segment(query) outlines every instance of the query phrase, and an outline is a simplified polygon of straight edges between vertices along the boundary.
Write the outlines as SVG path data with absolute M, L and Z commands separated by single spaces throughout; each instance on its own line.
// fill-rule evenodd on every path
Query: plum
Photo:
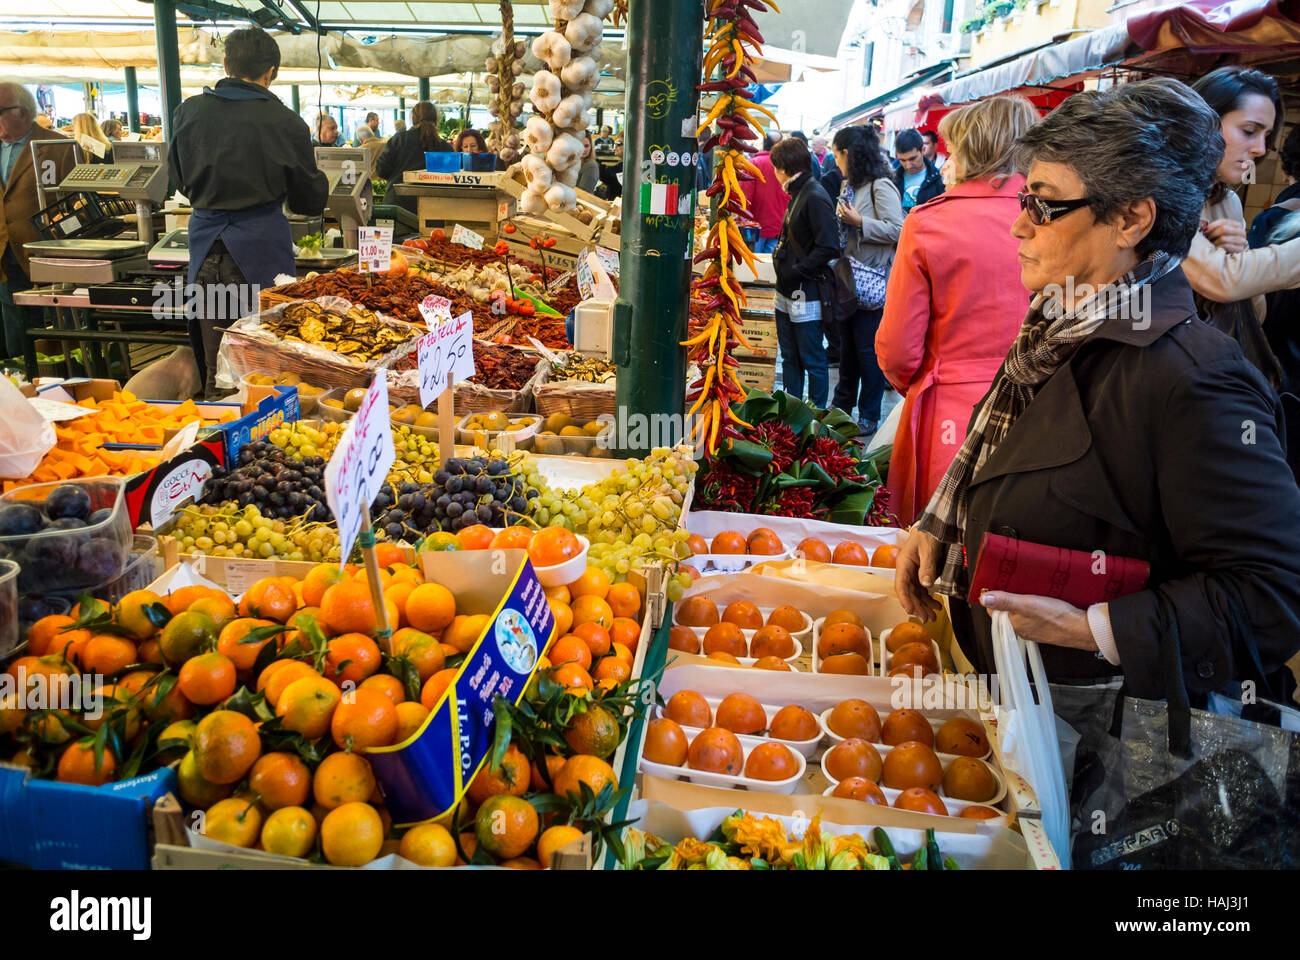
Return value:
M 21 563 L 24 574 L 37 577 L 43 582 L 62 581 L 68 577 L 77 559 L 77 545 L 67 536 L 42 536 L 34 538 L 27 543 Z
M 48 530 L 62 530 L 81 529 L 87 525 L 83 520 L 73 517 L 62 517 L 50 523 L 46 528 Z
M 101 508 L 92 512 L 86 522 L 90 526 L 94 526 L 107 520 L 111 517 L 113 512 L 112 508 Z
M 117 542 L 103 537 L 93 537 L 81 545 L 77 552 L 76 569 L 78 576 L 85 581 L 101 584 L 120 576 L 125 558 Z
M 0 506 L 0 536 L 21 536 L 33 534 L 41 530 L 44 524 L 44 519 L 39 510 L 29 504 L 14 503 Z
M 73 484 L 64 484 L 57 487 L 50 493 L 45 502 L 45 512 L 52 521 L 63 518 L 74 518 L 84 521 L 91 515 L 92 507 L 90 497 L 81 486 Z

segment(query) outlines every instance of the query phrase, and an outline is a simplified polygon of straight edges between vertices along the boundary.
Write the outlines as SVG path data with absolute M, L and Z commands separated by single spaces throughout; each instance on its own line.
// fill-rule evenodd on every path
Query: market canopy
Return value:
M 1128 54 L 1137 50 L 1124 23 L 1077 36 L 1058 44 L 1050 44 L 1014 59 L 959 77 L 928 92 L 920 98 L 918 109 L 923 110 L 955 106 L 1023 88 L 1049 87 L 1056 81 L 1068 78 L 1078 81 L 1081 77 L 1122 63 Z
M 846 125 L 854 125 L 862 123 L 874 115 L 883 113 L 885 107 L 899 100 L 907 93 L 942 76 L 950 75 L 954 66 L 954 60 L 945 60 L 914 73 L 897 86 L 851 109 L 836 115 L 826 125 L 826 130 L 834 130 Z

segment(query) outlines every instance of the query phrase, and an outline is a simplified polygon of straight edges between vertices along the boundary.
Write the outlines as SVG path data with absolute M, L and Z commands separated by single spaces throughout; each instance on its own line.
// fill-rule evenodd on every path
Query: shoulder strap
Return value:
M 1300 197 L 1293 197 L 1293 198 L 1272 205 L 1292 212 L 1300 211 Z

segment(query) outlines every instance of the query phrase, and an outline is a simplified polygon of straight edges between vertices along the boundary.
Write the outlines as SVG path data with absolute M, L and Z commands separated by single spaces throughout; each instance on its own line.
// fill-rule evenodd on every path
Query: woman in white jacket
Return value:
M 1225 67 L 1212 71 L 1192 86 L 1219 115 L 1225 150 L 1217 171 L 1218 181 L 1204 208 L 1202 226 L 1182 267 L 1199 300 L 1202 316 L 1238 341 L 1247 357 L 1277 386 L 1280 374 L 1261 327 L 1266 312 L 1264 293 L 1300 287 L 1300 239 L 1249 250 L 1240 198 L 1231 188 L 1253 180 L 1255 161 L 1273 147 L 1283 120 L 1282 98 L 1275 79 L 1259 71 L 1240 67 Z

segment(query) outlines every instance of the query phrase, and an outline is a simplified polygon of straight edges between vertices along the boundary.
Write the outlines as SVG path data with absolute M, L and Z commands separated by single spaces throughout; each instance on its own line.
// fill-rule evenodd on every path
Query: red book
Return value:
M 983 537 L 968 596 L 969 602 L 978 606 L 980 594 L 986 590 L 1058 598 L 1082 609 L 1143 589 L 1149 577 L 1150 567 L 1146 561 L 1100 552 L 1092 553 L 1051 546 L 985 533 Z

